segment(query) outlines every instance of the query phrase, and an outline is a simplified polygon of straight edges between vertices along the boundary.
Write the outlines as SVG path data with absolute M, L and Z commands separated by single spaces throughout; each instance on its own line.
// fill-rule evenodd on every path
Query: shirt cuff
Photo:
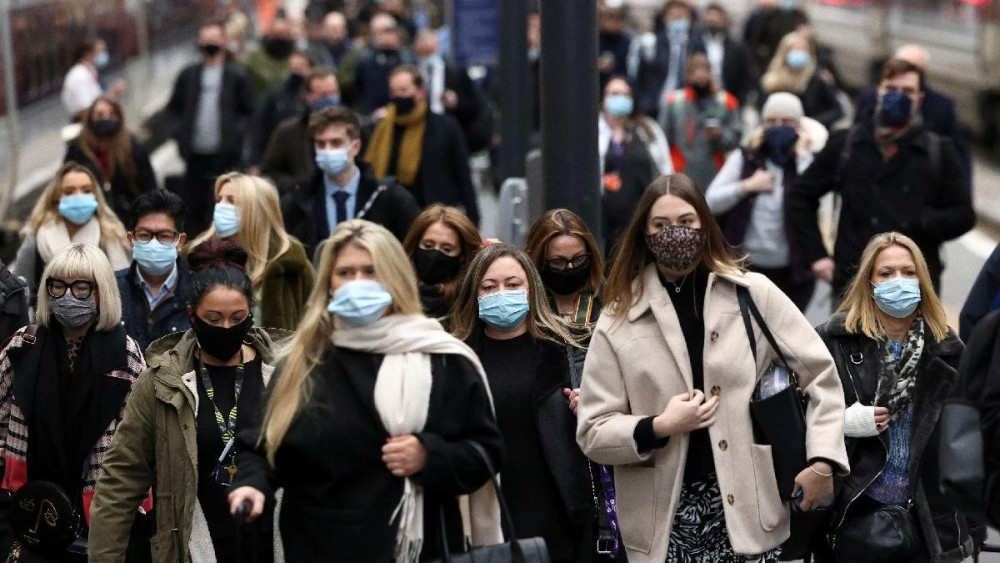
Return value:
M 638 452 L 643 453 L 647 451 L 664 447 L 669 441 L 669 437 L 657 438 L 653 429 L 653 421 L 655 417 L 650 416 L 640 420 L 637 424 L 633 433 L 633 436 Z

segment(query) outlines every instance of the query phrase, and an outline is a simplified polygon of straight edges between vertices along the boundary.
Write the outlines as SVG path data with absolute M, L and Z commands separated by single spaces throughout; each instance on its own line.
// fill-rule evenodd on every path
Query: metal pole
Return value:
M 501 119 L 500 124 L 501 143 L 499 147 L 500 173 L 500 182 L 512 177 L 525 177 L 525 157 L 528 149 L 529 131 L 531 121 L 528 73 L 527 10 L 528 0 L 503 0 L 499 3 L 499 49 L 500 65 L 499 74 Z
M 578 0 L 545 0 L 541 3 L 541 102 L 542 164 L 547 208 L 566 208 L 579 215 L 600 240 L 600 192 L 598 150 L 598 39 L 596 2 L 582 2 Z
M 0 0 L 0 44 L 3 50 L 3 62 L 4 90 L 6 106 L 6 119 L 8 131 L 9 153 L 10 168 L 8 172 L 8 186 L 0 195 L 0 219 L 5 217 L 17 187 L 19 162 L 19 129 L 17 107 L 16 80 L 15 71 L 13 63 L 14 54 L 11 36 L 10 14 L 11 8 L 10 0 Z

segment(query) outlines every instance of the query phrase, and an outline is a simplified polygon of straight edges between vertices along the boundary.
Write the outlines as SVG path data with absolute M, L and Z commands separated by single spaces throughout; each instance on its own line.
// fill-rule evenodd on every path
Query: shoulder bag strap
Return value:
M 749 292 L 747 288 L 742 286 L 737 286 L 736 290 L 740 309 L 748 339 L 750 343 L 751 352 L 756 363 L 757 356 L 756 345 L 756 339 L 753 330 L 752 323 L 747 303 L 749 299 Z
M 792 371 L 786 358 L 774 338 L 751 296 L 747 288 L 741 287 L 738 290 L 738 297 L 746 326 L 748 334 L 751 334 L 751 342 L 755 344 L 752 334 L 752 329 L 746 313 L 748 309 L 756 321 L 764 336 L 778 356 L 783 366 L 791 372 Z

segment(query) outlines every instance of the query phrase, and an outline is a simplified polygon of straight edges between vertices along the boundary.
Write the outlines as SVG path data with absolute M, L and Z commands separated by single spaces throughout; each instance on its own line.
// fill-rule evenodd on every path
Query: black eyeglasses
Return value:
M 84 280 L 75 280 L 71 282 L 67 282 L 57 279 L 49 278 L 46 282 L 46 288 L 48 295 L 52 298 L 59 298 L 64 297 L 68 288 L 75 298 L 81 300 L 85 300 L 89 298 L 97 286 L 96 282 Z
M 179 232 L 171 230 L 151 231 L 144 229 L 139 229 L 134 232 L 133 236 L 136 242 L 144 244 L 150 242 L 154 238 L 162 244 L 168 245 L 176 243 L 180 234 Z
M 582 254 L 569 259 L 563 257 L 547 260 L 546 264 L 551 270 L 558 271 L 562 271 L 568 268 L 572 268 L 575 269 L 583 267 L 590 263 L 591 254 Z

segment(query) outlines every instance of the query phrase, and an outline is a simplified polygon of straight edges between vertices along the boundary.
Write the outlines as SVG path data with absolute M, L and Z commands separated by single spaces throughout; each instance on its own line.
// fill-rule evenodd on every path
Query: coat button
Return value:
M 711 340 L 713 343 L 718 341 L 719 337 L 719 333 L 717 331 L 713 331 L 710 336 Z
M 731 505 L 732 505 L 736 502 L 735 501 L 734 495 L 730 494 L 727 497 L 727 502 Z
M 711 388 L 710 392 L 712 396 L 719 396 L 721 392 L 721 390 L 720 386 L 716 385 Z
M 728 447 L 728 444 L 726 440 L 721 440 L 718 445 L 721 451 L 726 451 Z

